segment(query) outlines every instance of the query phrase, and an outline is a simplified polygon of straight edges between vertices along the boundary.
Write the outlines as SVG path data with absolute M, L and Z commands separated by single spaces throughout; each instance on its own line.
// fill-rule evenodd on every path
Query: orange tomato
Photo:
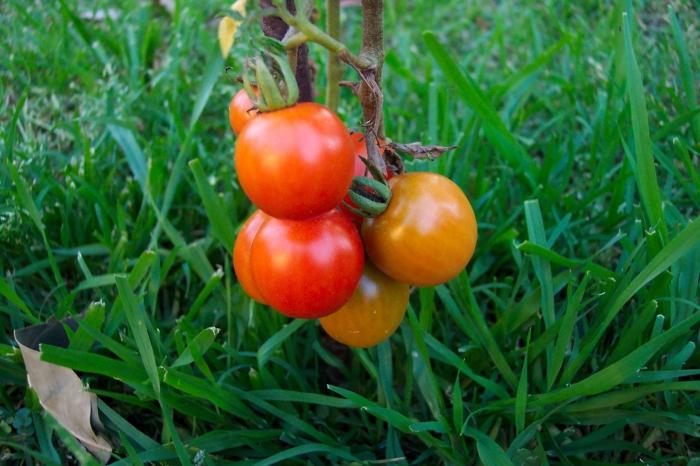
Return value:
M 228 108 L 230 125 L 234 134 L 238 135 L 247 122 L 258 115 L 258 111 L 250 99 L 245 89 L 240 89 L 234 96 L 230 102 Z
M 477 239 L 477 225 L 473 210 L 467 198 L 458 186 L 448 178 L 432 172 L 403 173 L 388 181 L 392 191 L 392 197 L 387 209 L 377 217 L 365 219 L 362 226 L 362 234 L 367 255 L 378 268 L 391 277 L 401 282 L 419 286 L 433 286 L 450 280 L 466 267 L 473 254 Z
M 376 345 L 389 338 L 396 330 L 404 317 L 409 297 L 409 286 L 398 282 L 385 275 L 367 262 L 363 274 L 350 300 L 339 310 L 319 320 L 326 333 L 338 342 L 354 347 L 368 347 Z

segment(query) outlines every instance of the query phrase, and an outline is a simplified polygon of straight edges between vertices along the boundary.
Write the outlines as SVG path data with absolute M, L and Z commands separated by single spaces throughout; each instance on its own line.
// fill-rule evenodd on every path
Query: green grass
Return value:
M 99 398 L 100 415 L 116 443 L 115 464 L 177 463 L 188 464 L 473 464 L 502 465 L 688 464 L 700 449 L 700 354 L 697 350 L 700 327 L 700 158 L 700 132 L 698 7 L 693 2 L 623 1 L 386 1 L 386 62 L 384 70 L 386 133 L 395 141 L 459 146 L 436 162 L 407 161 L 408 170 L 434 170 L 452 177 L 471 198 L 479 221 L 479 244 L 469 269 L 447 285 L 414 291 L 405 321 L 390 341 L 368 350 L 349 350 L 330 341 L 315 321 L 292 321 L 249 300 L 236 282 L 228 251 L 236 230 L 252 209 L 236 182 L 226 108 L 251 41 L 240 38 L 227 60 L 219 58 L 215 20 L 226 10 L 226 2 L 180 2 L 172 14 L 153 2 L 31 2 L 8 0 L 0 4 L 0 158 L 0 439 L 2 464 L 60 464 L 86 462 L 90 457 L 54 419 L 44 414 L 30 391 L 11 330 L 49 319 L 86 313 L 68 349 L 44 347 L 44 360 L 75 369 Z M 356 100 L 343 89 L 340 112 L 349 127 L 360 127 L 362 113 Z M 343 12 L 344 37 L 358 49 L 360 10 L 350 7 Z M 120 17 L 98 21 L 85 19 L 85 12 L 114 8 Z M 324 50 L 311 46 L 322 90 Z

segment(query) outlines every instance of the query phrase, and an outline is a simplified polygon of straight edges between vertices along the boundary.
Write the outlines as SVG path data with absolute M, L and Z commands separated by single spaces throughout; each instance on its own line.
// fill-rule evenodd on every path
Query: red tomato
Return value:
M 334 208 L 346 194 L 352 179 L 354 159 L 351 140 L 344 125 L 334 113 L 322 105 L 307 102 L 275 111 L 260 114 L 243 128 L 236 143 L 235 162 L 238 178 L 243 189 L 254 204 L 274 218 L 303 219 L 319 215 Z
M 251 245 L 261 226 L 269 217 L 260 210 L 256 210 L 247 220 L 241 228 L 234 245 L 233 254 L 233 263 L 235 272 L 239 282 L 246 293 L 255 300 L 261 303 L 265 303 L 252 277 L 250 262 Z
M 250 99 L 245 89 L 240 89 L 234 96 L 230 102 L 228 109 L 229 115 L 229 122 L 234 134 L 238 135 L 247 122 L 258 115 L 258 111 Z
M 349 300 L 361 276 L 364 263 L 364 257 L 361 239 L 355 226 L 336 209 L 320 216 L 300 221 L 271 218 L 264 223 L 253 241 L 250 260 L 253 278 L 265 302 L 278 311 L 290 317 L 305 318 L 319 318 L 337 310 Z
M 477 223 L 470 203 L 459 187 L 447 177 L 433 173 L 421 172 L 398 175 L 389 181 L 392 191 L 392 198 L 386 211 L 377 217 L 365 219 L 362 226 L 362 234 L 366 251 L 370 259 L 378 268 L 391 277 L 401 282 L 421 286 L 431 286 L 450 280 L 466 267 L 473 254 L 477 239 Z
M 379 271 L 367 262 L 362 277 L 350 300 L 337 311 L 320 319 L 320 323 L 328 335 L 340 343 L 355 347 L 368 347 L 379 344 L 390 337 L 396 330 L 404 317 L 409 297 L 409 286 L 396 281 Z

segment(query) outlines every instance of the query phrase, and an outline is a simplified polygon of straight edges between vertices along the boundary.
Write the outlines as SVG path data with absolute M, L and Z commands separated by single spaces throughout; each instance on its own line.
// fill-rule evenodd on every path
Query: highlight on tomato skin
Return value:
M 365 249 L 370 260 L 383 272 L 398 281 L 417 286 L 433 286 L 451 280 L 466 267 L 474 252 L 477 239 L 477 224 L 471 204 L 459 187 L 447 177 L 434 173 L 416 172 L 401 174 L 388 181 L 392 191 L 392 197 L 387 209 L 377 217 L 364 219 L 361 229 Z
M 323 214 L 338 205 L 347 192 L 353 177 L 354 158 L 352 144 L 345 126 L 335 113 L 320 104 L 305 102 L 293 106 L 260 114 L 245 125 L 236 142 L 234 159 L 239 182 L 245 193 L 256 206 L 273 217 L 298 220 Z
M 343 344 L 353 347 L 367 348 L 378 344 L 389 338 L 399 326 L 405 314 L 408 302 L 410 289 L 408 285 L 397 282 L 366 262 L 362 277 L 350 300 L 339 310 L 319 320 L 322 327 L 330 337 Z
M 337 210 L 333 210 L 317 217 L 301 221 L 270 218 L 261 227 L 252 244 L 250 261 L 253 278 L 264 300 L 269 306 L 287 316 L 298 318 L 319 318 L 335 311 L 344 305 L 351 297 L 362 274 L 364 263 L 364 254 L 360 236 L 355 226 Z
M 259 113 L 250 99 L 245 89 L 240 89 L 230 101 L 228 109 L 229 123 L 234 134 L 238 135 L 246 124 L 252 119 L 256 117 Z
M 245 292 L 256 301 L 266 304 L 252 276 L 250 261 L 250 254 L 253 241 L 263 223 L 270 218 L 263 212 L 257 209 L 246 221 L 241 228 L 239 233 L 235 240 L 232 257 L 234 269 L 238 280 Z

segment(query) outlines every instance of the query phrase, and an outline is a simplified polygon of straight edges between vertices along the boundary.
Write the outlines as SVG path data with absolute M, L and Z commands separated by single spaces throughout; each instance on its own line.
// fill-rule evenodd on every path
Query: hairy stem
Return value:
M 337 54 L 329 49 L 328 53 L 326 95 L 326 106 L 332 110 L 337 111 L 339 100 L 340 90 L 339 83 L 342 73 L 342 69 Z M 326 14 L 327 16 L 326 27 L 328 35 L 334 39 L 338 40 L 340 36 L 340 0 L 327 0 L 327 9 Z
M 348 50 L 347 46 L 335 38 L 323 31 L 315 25 L 306 17 L 300 14 L 293 14 L 286 6 L 282 0 L 272 0 L 272 2 L 277 9 L 276 15 L 289 25 L 293 27 L 305 36 L 306 40 L 316 43 L 337 54 L 338 58 L 356 68 L 361 69 L 365 69 L 371 67 L 372 63 L 359 56 L 354 55 Z M 288 41 L 284 39 L 283 44 L 288 48 L 298 45 L 301 36 L 293 35 Z
M 385 161 L 380 155 L 377 145 L 377 139 L 383 137 L 383 117 L 382 106 L 383 98 L 381 90 L 381 75 L 384 58 L 383 33 L 383 0 L 362 0 L 362 9 L 363 15 L 362 24 L 363 28 L 362 45 L 360 57 L 372 64 L 368 68 L 360 71 L 362 81 L 359 90 L 359 96 L 363 110 L 364 119 L 367 125 L 366 138 L 368 157 L 371 163 L 384 172 L 385 168 Z

